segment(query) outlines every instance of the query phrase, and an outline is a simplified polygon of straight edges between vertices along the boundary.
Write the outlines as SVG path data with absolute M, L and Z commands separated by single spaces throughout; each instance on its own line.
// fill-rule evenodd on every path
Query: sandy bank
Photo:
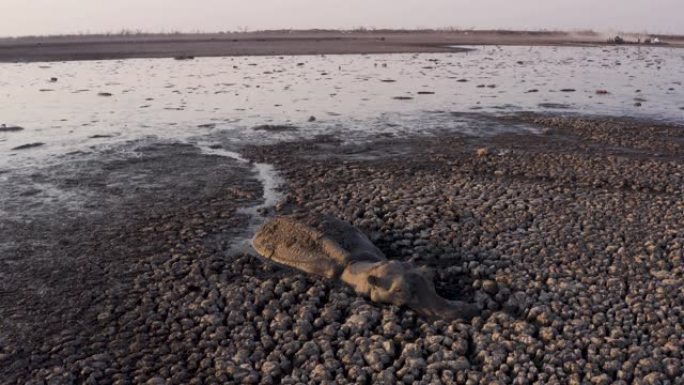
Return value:
M 0 62 L 91 60 L 137 58 L 154 58 L 188 56 L 299 55 L 322 54 L 404 53 L 421 52 L 444 52 L 450 50 L 445 46 L 454 45 L 567 45 L 604 44 L 606 40 L 603 34 L 550 32 L 462 31 L 447 32 L 421 31 L 383 31 L 361 32 L 319 31 L 274 31 L 268 32 L 209 34 L 138 35 L 30 37 L 13 39 L 0 39 Z M 684 38 L 670 37 L 662 40 L 673 46 L 684 47 Z

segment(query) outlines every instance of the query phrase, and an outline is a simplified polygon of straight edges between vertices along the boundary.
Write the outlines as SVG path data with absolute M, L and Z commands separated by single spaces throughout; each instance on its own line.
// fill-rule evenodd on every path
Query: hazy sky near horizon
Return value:
M 592 29 L 607 32 L 618 31 L 684 34 L 684 0 L 357 0 L 334 1 L 328 0 L 38 0 L 0 0 L 0 36 L 114 32 L 124 29 L 152 32 L 183 32 L 275 29 L 344 28 L 368 27 L 383 28 L 432 28 L 451 27 L 485 29 L 494 28 L 517 29 Z

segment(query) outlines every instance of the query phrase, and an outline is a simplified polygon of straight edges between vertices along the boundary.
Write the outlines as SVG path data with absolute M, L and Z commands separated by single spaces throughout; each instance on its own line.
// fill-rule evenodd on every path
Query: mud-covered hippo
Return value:
M 253 246 L 260 255 L 274 262 L 330 279 L 338 279 L 352 287 L 359 294 L 369 298 L 374 302 L 409 307 L 425 317 L 446 319 L 469 318 L 479 313 L 477 305 L 464 302 L 447 300 L 437 294 L 434 285 L 432 272 L 427 267 L 417 267 L 410 263 L 390 260 L 359 230 L 345 222 L 331 216 L 308 215 L 306 216 L 281 216 L 270 220 L 259 229 L 252 241 Z

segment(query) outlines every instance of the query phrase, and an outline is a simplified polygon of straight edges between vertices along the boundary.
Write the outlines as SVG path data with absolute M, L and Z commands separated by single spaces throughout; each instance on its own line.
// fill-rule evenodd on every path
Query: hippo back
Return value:
M 291 216 L 282 216 L 271 219 L 259 229 L 252 242 L 256 251 L 264 257 L 278 263 L 285 265 L 313 274 L 329 278 L 338 278 L 346 266 L 353 262 L 360 261 L 378 261 L 386 259 L 380 250 L 375 247 L 365 235 L 352 226 L 334 217 L 308 215 L 299 217 Z
M 309 215 L 300 219 L 302 222 L 320 232 L 328 239 L 339 246 L 348 253 L 346 257 L 346 264 L 354 262 L 378 262 L 387 260 L 384 254 L 369 240 L 365 234 L 355 227 L 335 217 L 327 215 Z

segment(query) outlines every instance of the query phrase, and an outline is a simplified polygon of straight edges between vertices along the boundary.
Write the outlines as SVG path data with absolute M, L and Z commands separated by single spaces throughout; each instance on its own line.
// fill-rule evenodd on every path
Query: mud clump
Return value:
M 489 150 L 485 147 L 481 147 L 476 150 L 476 155 L 479 157 L 484 157 L 489 155 Z
M 256 131 L 279 132 L 291 132 L 296 131 L 299 129 L 295 126 L 289 125 L 278 125 L 264 124 L 266 125 L 261 125 L 253 127 L 252 129 Z
M 11 149 L 12 151 L 19 150 L 24 150 L 33 148 L 40 147 L 44 145 L 44 143 L 40 142 L 37 142 L 33 143 L 29 143 L 18 146 Z
M 1 125 L 0 126 L 0 132 L 16 132 L 24 130 L 24 128 L 19 126 L 11 126 L 13 125 L 8 126 L 4 124 L 3 124 Z
M 555 103 L 539 103 L 538 106 L 542 108 L 549 109 L 569 109 L 572 107 L 571 106 L 567 104 Z

